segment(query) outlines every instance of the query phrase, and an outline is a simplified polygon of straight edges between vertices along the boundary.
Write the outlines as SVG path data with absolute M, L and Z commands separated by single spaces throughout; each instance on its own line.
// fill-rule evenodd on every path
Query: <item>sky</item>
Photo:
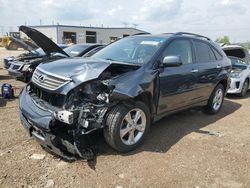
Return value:
M 44 0 L 40 1 L 22 0 L 0 0 L 0 35 L 10 30 L 15 31 L 19 25 L 48 25 L 54 24 L 71 25 L 114 27 L 135 27 L 142 30 L 153 33 L 163 33 L 184 31 L 187 32 L 192 32 L 208 36 L 213 39 L 227 35 L 232 43 L 250 41 L 250 0 Z

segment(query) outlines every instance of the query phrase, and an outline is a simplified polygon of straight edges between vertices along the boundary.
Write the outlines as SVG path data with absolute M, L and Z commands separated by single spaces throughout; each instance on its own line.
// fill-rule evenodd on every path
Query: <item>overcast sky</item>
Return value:
M 182 31 L 193 32 L 209 36 L 214 39 L 220 36 L 229 35 L 231 42 L 235 42 L 250 41 L 250 0 L 159 0 L 44 0 L 40 1 L 22 0 L 0 0 L 0 33 L 10 29 L 17 30 L 17 26 L 22 24 L 33 25 L 40 25 L 40 18 L 43 25 L 58 24 L 71 25 L 98 26 L 121 27 L 127 24 L 130 28 L 135 26 L 132 24 L 138 24 L 137 28 L 143 30 L 154 33 L 173 32 Z

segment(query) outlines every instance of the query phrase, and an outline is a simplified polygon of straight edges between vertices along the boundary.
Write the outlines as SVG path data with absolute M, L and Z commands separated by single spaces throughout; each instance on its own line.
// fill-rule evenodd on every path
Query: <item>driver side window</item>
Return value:
M 180 56 L 183 64 L 189 64 L 193 62 L 192 53 L 191 43 L 187 40 L 180 39 L 182 40 L 175 40 L 168 45 L 168 46 L 163 53 L 163 58 L 167 56 Z

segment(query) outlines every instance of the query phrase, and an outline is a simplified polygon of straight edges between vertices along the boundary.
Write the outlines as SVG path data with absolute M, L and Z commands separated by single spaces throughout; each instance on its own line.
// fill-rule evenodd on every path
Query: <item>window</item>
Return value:
M 96 43 L 96 32 L 94 31 L 86 31 L 86 43 Z
M 217 60 L 221 60 L 222 59 L 222 55 L 216 50 L 213 48 L 212 49 L 213 53 L 214 53 Z
M 76 42 L 76 33 L 74 32 L 63 32 L 63 41 L 65 44 L 69 44 L 72 43 L 76 44 L 77 40 Z
M 209 45 L 203 42 L 199 41 L 194 41 L 196 52 L 196 57 L 197 62 L 201 63 L 204 62 L 211 62 L 216 61 L 216 59 L 215 55 Z
M 156 52 L 162 45 L 165 42 L 166 38 L 157 37 L 151 36 L 134 36 L 132 37 L 126 37 L 119 40 L 109 45 L 103 49 L 99 51 L 92 56 L 91 55 L 92 58 L 105 59 L 112 61 L 117 61 L 130 63 L 137 64 L 143 64 L 149 62 L 152 58 Z
M 171 43 L 170 44 L 164 52 L 163 54 L 163 58 L 167 56 L 180 56 L 183 64 L 188 64 L 192 63 L 192 54 L 191 45 L 189 41 L 187 40 L 176 40 Z

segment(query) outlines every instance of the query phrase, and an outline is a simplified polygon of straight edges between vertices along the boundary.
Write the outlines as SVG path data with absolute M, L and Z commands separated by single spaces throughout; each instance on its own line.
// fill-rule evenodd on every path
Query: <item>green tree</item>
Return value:
M 230 44 L 230 40 L 228 36 L 223 36 L 225 37 L 220 37 L 215 40 L 215 41 L 219 43 Z

